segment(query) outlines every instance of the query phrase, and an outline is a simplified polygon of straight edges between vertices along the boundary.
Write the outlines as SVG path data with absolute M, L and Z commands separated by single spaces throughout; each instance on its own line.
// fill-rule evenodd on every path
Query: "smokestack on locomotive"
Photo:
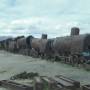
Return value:
M 42 34 L 42 38 L 41 36 L 42 39 L 47 39 L 47 34 Z
M 80 29 L 77 27 L 73 27 L 71 30 L 71 36 L 78 35 L 79 35 Z

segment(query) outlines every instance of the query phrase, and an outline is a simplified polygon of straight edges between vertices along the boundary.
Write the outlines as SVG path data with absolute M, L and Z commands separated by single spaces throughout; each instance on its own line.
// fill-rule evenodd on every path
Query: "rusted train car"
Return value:
M 71 30 L 71 32 L 70 36 L 58 37 L 51 39 L 47 39 L 47 34 L 42 34 L 42 37 L 40 38 L 35 38 L 31 35 L 27 37 L 21 36 L 17 37 L 13 39 L 12 38 L 10 39 L 5 40 L 0 42 L 0 47 L 3 47 L 3 49 L 14 52 L 16 49 L 17 54 L 20 51 L 27 52 L 27 55 L 32 55 L 32 56 L 36 54 L 38 55 L 36 56 L 41 56 L 53 58 L 60 57 L 62 56 L 67 58 L 68 56 L 69 61 L 73 63 L 84 63 L 86 61 L 90 60 L 90 34 L 79 34 L 80 30 L 79 28 L 75 27 L 74 26 Z
M 73 60 L 78 63 L 84 62 L 88 60 L 90 60 L 90 34 L 85 34 L 79 35 L 79 28 L 74 27 L 74 28 L 71 29 L 71 35 L 69 36 L 61 37 L 57 37 L 53 40 L 52 45 L 52 50 L 54 51 L 54 55 L 55 57 L 62 56 L 68 56 L 66 57 L 70 56 L 72 58 L 68 58 L 72 60 Z

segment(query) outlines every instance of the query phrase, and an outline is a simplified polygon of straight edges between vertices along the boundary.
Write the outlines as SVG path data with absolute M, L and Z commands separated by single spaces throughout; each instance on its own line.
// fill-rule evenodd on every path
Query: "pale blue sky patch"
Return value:
M 81 33 L 90 33 L 90 0 L 36 0 L 38 1 L 34 0 L 0 0 L 0 35 L 12 35 L 14 36 L 21 35 L 25 34 L 26 35 L 32 34 L 40 37 L 42 33 L 46 33 L 50 36 L 48 37 L 52 37 L 68 35 L 70 34 L 70 31 L 71 27 L 76 26 L 80 27 L 81 31 Z

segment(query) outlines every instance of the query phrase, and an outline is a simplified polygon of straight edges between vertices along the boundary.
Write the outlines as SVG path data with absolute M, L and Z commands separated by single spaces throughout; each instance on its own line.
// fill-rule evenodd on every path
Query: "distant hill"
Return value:
M 10 38 L 12 37 L 10 36 L 0 36 L 0 41 Z

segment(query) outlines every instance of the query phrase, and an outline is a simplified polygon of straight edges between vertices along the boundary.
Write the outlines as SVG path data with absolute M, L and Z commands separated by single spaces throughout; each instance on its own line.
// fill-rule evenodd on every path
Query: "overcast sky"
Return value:
M 81 33 L 90 33 L 90 0 L 0 0 L 0 35 L 3 36 L 8 36 L 14 35 L 12 36 L 23 35 L 29 35 L 31 34 L 37 37 L 41 35 L 42 33 L 46 33 L 50 36 L 48 37 L 54 37 L 58 36 L 69 35 L 71 27 L 77 26 L 80 27 L 81 31 Z

